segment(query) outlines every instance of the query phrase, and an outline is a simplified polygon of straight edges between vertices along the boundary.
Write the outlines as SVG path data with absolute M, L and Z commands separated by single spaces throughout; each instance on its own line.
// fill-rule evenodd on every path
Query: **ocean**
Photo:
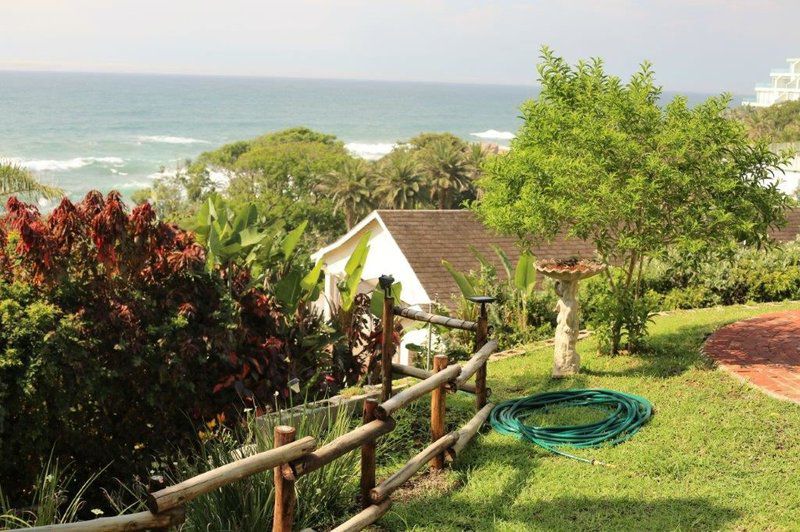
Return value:
M 121 191 L 125 196 L 148 185 L 163 172 L 171 172 L 185 160 L 222 144 L 293 126 L 305 126 L 338 136 L 355 155 L 374 159 L 389 151 L 393 145 L 424 131 L 448 131 L 469 140 L 482 140 L 506 144 L 520 125 L 519 108 L 522 102 L 538 94 L 536 86 L 465 85 L 459 84 L 162 75 L 18 72 L 0 72 L 0 158 L 32 169 L 44 182 L 62 187 L 74 200 L 92 189 Z M 689 95 L 691 101 L 699 101 L 707 95 Z

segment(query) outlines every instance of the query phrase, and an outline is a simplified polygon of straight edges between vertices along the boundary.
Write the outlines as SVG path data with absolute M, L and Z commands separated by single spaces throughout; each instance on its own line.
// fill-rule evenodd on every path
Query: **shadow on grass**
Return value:
M 690 325 L 678 326 L 668 333 L 661 333 L 652 335 L 647 346 L 643 353 L 632 355 L 619 355 L 629 357 L 638 363 L 633 367 L 617 370 L 598 369 L 594 367 L 601 364 L 588 364 L 581 369 L 582 374 L 595 377 L 641 377 L 668 378 L 677 376 L 692 368 L 713 369 L 714 363 L 702 355 L 702 346 L 707 337 L 714 331 L 717 326 L 713 325 Z
M 673 497 L 656 500 L 641 500 L 637 498 L 608 496 L 564 496 L 531 503 L 516 503 L 512 494 L 501 493 L 494 497 L 474 502 L 452 501 L 448 495 L 416 503 L 412 502 L 396 510 L 381 523 L 389 530 L 423 527 L 434 530 L 495 530 L 545 530 L 549 531 L 596 530 L 672 530 L 677 529 L 700 530 L 716 530 L 729 528 L 731 523 L 740 517 L 741 513 L 732 508 L 721 506 L 702 497 Z M 447 513 L 436 513 L 437 502 L 447 508 Z

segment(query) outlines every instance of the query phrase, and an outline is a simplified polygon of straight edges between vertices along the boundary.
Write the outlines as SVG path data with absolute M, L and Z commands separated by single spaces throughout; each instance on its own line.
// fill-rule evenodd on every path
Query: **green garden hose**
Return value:
M 607 465 L 595 460 L 579 457 L 558 449 L 559 447 L 590 448 L 621 443 L 632 437 L 651 417 L 653 411 L 651 403 L 646 399 L 636 395 L 606 389 L 572 389 L 568 390 L 541 393 L 500 403 L 491 412 L 490 422 L 494 429 L 502 434 L 512 435 L 537 445 L 553 453 L 587 463 Z M 606 418 L 597 422 L 583 425 L 539 427 L 525 424 L 525 420 L 535 413 L 546 412 L 565 407 L 585 407 L 596 408 L 609 413 Z

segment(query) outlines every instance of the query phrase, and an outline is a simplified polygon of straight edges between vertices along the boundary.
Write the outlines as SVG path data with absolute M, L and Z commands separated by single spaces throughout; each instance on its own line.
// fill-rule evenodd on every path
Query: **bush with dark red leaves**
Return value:
M 118 193 L 90 193 L 77 205 L 66 199 L 46 217 L 34 207 L 11 197 L 0 220 L 0 483 L 11 500 L 25 494 L 52 449 L 63 464 L 72 460 L 82 471 L 93 472 L 107 466 L 106 477 L 116 476 L 127 483 L 132 474 L 145 474 L 155 456 L 165 456 L 195 439 L 199 428 L 211 420 L 234 422 L 243 409 L 260 408 L 288 399 L 287 381 L 297 377 L 308 395 L 323 394 L 334 379 L 331 338 L 320 318 L 307 311 L 285 316 L 270 295 L 252 287 L 246 270 L 235 271 L 232 284 L 218 271 L 207 272 L 205 250 L 190 233 L 158 220 L 149 204 L 141 204 L 128 213 Z

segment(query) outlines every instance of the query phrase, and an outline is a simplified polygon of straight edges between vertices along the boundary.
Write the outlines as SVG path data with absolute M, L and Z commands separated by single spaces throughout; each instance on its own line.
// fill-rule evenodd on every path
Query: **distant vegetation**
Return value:
M 248 140 L 234 142 L 202 154 L 194 161 L 188 161 L 176 176 L 162 178 L 151 188 L 138 192 L 134 198 L 138 202 L 149 200 L 163 217 L 183 222 L 196 210 L 198 203 L 219 186 L 210 178 L 215 173 L 224 173 L 229 179 L 229 185 L 223 193 L 234 203 L 253 201 L 267 217 L 279 215 L 289 225 L 308 219 L 310 240 L 315 245 L 322 245 L 336 238 L 374 208 L 402 209 L 407 208 L 459 208 L 476 197 L 476 180 L 486 153 L 479 144 L 470 144 L 449 133 L 423 133 L 400 145 L 379 161 L 368 161 L 351 155 L 335 136 L 302 128 L 292 128 Z
M 761 140 L 771 143 L 795 142 L 800 141 L 800 101 L 782 103 L 766 107 L 741 106 L 731 111 L 731 115 L 744 123 L 749 137 L 753 140 Z

